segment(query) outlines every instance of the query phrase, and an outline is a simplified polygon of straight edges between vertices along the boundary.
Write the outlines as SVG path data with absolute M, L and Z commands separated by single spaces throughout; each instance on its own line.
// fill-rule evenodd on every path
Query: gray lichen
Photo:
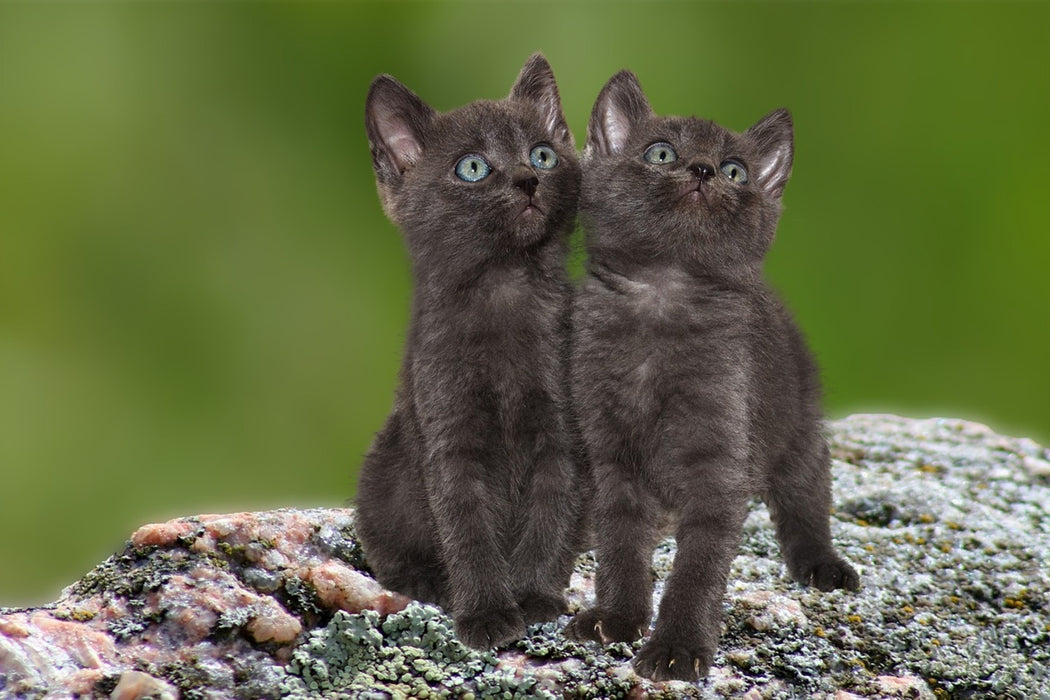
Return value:
M 283 511 L 190 518 L 142 528 L 129 546 L 70 587 L 59 602 L 41 609 L 0 610 L 0 697 L 69 697 L 74 680 L 96 678 L 89 694 L 109 696 L 130 671 L 145 672 L 192 700 L 208 698 L 551 698 L 673 698 L 677 697 L 832 698 L 843 690 L 857 697 L 961 698 L 966 697 L 1050 698 L 1050 452 L 1030 440 L 1002 437 L 977 424 L 954 420 L 912 420 L 887 416 L 856 416 L 829 425 L 836 509 L 831 522 L 836 545 L 861 573 L 861 591 L 821 593 L 790 582 L 765 508 L 757 502 L 746 522 L 724 601 L 724 630 L 709 678 L 698 684 L 648 682 L 633 674 L 630 663 L 640 643 L 607 646 L 570 642 L 561 634 L 569 617 L 529 628 L 526 638 L 489 653 L 472 650 L 457 641 L 451 619 L 437 607 L 413 603 L 400 612 L 333 612 L 334 607 L 351 602 L 390 611 L 401 605 L 363 576 L 361 596 L 331 596 L 331 582 L 352 566 L 367 571 L 348 510 Z M 588 552 L 579 558 L 568 594 L 573 611 L 593 603 L 594 556 Z M 675 544 L 670 539 L 659 544 L 653 558 L 654 610 L 674 562 Z M 251 630 L 259 618 L 286 635 L 271 641 L 273 629 Z M 84 651 L 84 639 L 96 639 L 100 648 Z
M 494 654 L 471 651 L 456 641 L 450 619 L 435 607 L 415 605 L 383 621 L 377 614 L 339 615 L 296 650 L 284 687 L 295 697 L 485 697 L 727 697 L 749 692 L 765 698 L 830 697 L 842 690 L 864 697 L 911 695 L 925 697 L 1045 697 L 1050 665 L 1050 536 L 1050 453 L 1030 441 L 1002 438 L 973 423 L 858 416 L 835 424 L 831 432 L 837 509 L 831 520 L 838 547 L 862 572 L 862 591 L 821 593 L 795 585 L 787 578 L 766 509 L 756 502 L 748 519 L 724 604 L 724 632 L 710 677 L 700 684 L 654 684 L 634 676 L 629 664 L 637 645 L 576 644 L 560 635 L 567 618 L 530 628 L 528 637 Z M 653 559 L 656 605 L 673 562 L 676 547 L 670 538 L 659 545 Z M 587 554 L 579 560 L 576 580 L 589 587 L 595 561 Z M 590 589 L 577 591 L 577 599 L 590 599 Z
M 375 611 L 367 610 L 359 614 L 337 613 L 325 628 L 315 631 L 294 651 L 287 678 L 281 686 L 281 696 L 292 698 L 324 697 L 331 698 L 508 698 L 556 698 L 554 694 L 544 689 L 540 678 L 533 673 L 507 674 L 496 669 L 499 660 L 494 653 L 473 651 L 456 639 L 450 618 L 433 606 L 413 602 L 404 610 L 382 618 Z

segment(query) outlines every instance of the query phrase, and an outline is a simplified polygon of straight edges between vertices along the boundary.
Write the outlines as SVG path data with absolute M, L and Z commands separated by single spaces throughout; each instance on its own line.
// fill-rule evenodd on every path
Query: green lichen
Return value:
M 225 541 L 220 540 L 216 542 L 215 548 L 220 552 L 228 559 L 237 563 L 243 564 L 248 561 L 247 552 L 247 548 L 243 545 L 239 544 L 235 545 Z
M 434 606 L 413 603 L 404 610 L 383 618 L 376 612 L 367 610 L 359 614 L 337 613 L 326 627 L 315 631 L 293 653 L 281 691 L 282 697 L 297 698 L 317 697 L 342 698 L 507 698 L 556 698 L 555 694 L 544 687 L 540 678 L 528 670 L 507 671 L 497 667 L 499 660 L 492 651 L 480 652 L 466 647 L 455 636 L 451 619 Z

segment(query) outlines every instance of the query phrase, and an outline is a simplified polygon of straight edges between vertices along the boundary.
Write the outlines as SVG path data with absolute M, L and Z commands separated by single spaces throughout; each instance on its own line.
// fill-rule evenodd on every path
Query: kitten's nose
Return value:
M 711 177 L 714 172 L 714 168 L 708 164 L 702 163 L 695 163 L 688 166 L 689 171 L 693 173 L 697 178 L 702 183 Z
M 534 195 L 538 185 L 538 179 L 531 169 L 525 167 L 521 167 L 514 172 L 514 186 L 522 190 L 531 199 Z

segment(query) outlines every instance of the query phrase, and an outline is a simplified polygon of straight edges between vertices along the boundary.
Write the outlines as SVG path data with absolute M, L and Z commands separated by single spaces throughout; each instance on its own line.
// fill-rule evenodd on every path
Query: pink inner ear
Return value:
M 628 130 L 626 126 L 626 118 L 611 107 L 605 113 L 603 117 L 603 129 L 608 145 L 610 152 L 617 152 L 621 151 L 626 143 L 628 136 Z
M 546 100 L 543 105 L 546 119 L 545 128 L 546 132 L 560 140 L 565 140 L 567 134 L 567 130 L 563 125 L 563 121 L 557 104 L 552 100 Z
M 379 123 L 380 134 L 386 148 L 399 170 L 403 172 L 417 160 L 422 150 L 420 143 L 402 119 L 390 118 Z
M 778 147 L 773 155 L 762 163 L 762 167 L 757 176 L 757 180 L 765 188 L 774 187 L 783 183 L 786 179 L 788 175 L 790 152 L 790 148 L 785 145 Z

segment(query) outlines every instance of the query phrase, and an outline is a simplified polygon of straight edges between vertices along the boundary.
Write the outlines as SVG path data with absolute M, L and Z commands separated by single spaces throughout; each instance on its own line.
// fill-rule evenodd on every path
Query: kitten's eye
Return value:
M 456 165 L 455 170 L 455 174 L 462 180 L 469 182 L 476 182 L 482 180 L 490 174 L 491 168 L 489 164 L 481 156 L 473 155 L 467 155 L 460 159 Z
M 673 162 L 677 160 L 678 156 L 675 150 L 670 144 L 663 142 L 659 142 L 648 147 L 644 154 L 644 159 L 648 162 L 654 164 L 665 164 Z
M 546 170 L 554 168 L 559 162 L 557 155 L 552 148 L 542 145 L 538 145 L 531 150 L 530 157 L 530 161 L 535 167 Z
M 720 169 L 732 182 L 739 184 L 745 184 L 748 180 L 747 172 L 743 165 L 736 161 L 732 160 L 726 160 L 721 163 Z

